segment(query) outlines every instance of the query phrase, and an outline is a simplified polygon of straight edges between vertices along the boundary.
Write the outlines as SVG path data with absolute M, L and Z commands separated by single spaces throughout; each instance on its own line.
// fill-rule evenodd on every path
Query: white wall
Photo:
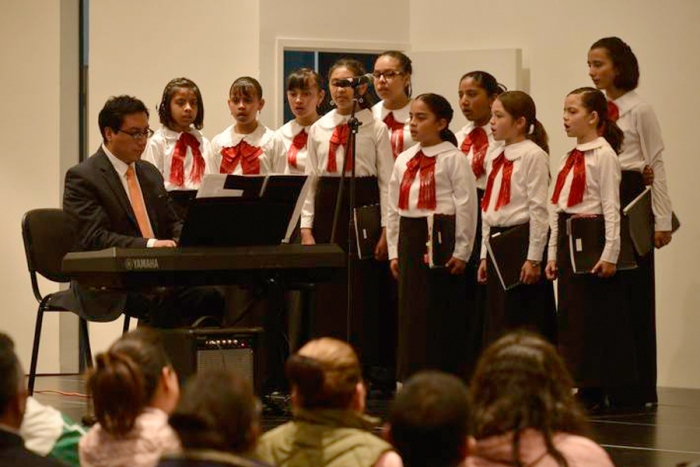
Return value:
M 32 293 L 21 236 L 20 221 L 25 211 L 40 207 L 60 207 L 60 194 L 62 186 L 61 151 L 75 150 L 77 142 L 77 120 L 72 124 L 62 124 L 60 117 L 77 108 L 77 102 L 71 103 L 68 94 L 73 92 L 62 67 L 76 56 L 65 55 L 67 29 L 76 27 L 71 23 L 61 24 L 62 9 L 74 7 L 75 1 L 47 2 L 43 0 L 25 0 L 21 2 L 0 2 L 0 81 L 0 92 L 4 110 L 0 115 L 0 139 L 3 149 L 3 169 L 0 174 L 0 197 L 3 207 L 0 213 L 0 255 L 2 266 L 0 270 L 0 290 L 2 297 L 0 316 L 0 330 L 9 334 L 15 341 L 18 354 L 27 370 L 29 365 L 37 305 Z M 44 321 L 44 330 L 38 371 L 43 372 L 54 372 L 59 370 L 58 314 L 50 314 Z M 42 292 L 46 293 L 57 290 L 57 286 L 42 282 Z
M 593 0 L 583 3 L 562 2 L 558 0 L 494 0 L 487 2 L 444 0 L 438 4 L 421 0 L 411 0 L 411 43 L 414 50 L 520 48 L 523 52 L 523 65 L 530 73 L 530 91 L 538 106 L 538 115 L 550 134 L 553 164 L 573 145 L 562 130 L 561 117 L 564 97 L 571 89 L 591 83 L 587 76 L 586 55 L 591 44 L 599 38 L 612 35 L 620 36 L 631 45 L 640 62 L 641 76 L 639 91 L 654 107 L 662 125 L 666 146 L 665 159 L 672 199 L 683 226 L 671 245 L 657 253 L 657 303 L 659 358 L 659 385 L 700 388 L 700 365 L 697 358 L 697 336 L 700 331 L 700 250 L 700 221 L 695 215 L 695 203 L 699 196 L 692 191 L 700 170 L 700 161 L 693 138 L 699 124 L 700 94 L 696 91 L 700 77 L 700 31 L 697 26 L 700 15 L 700 3 L 684 0 L 657 1 L 653 0 Z
M 138 0 L 124 0 L 117 2 L 90 1 L 89 103 L 90 153 L 97 149 L 101 141 L 97 119 L 100 110 L 110 96 L 125 94 L 136 96 L 146 104 L 151 113 L 150 124 L 152 128 L 160 127 L 156 107 L 161 98 L 163 89 L 171 78 L 184 76 L 193 80 L 200 88 L 205 106 L 205 135 L 210 138 L 232 123 L 226 102 L 230 85 L 236 77 L 243 75 L 258 76 L 259 5 L 257 0 L 216 1 L 156 0 L 145 2 Z M 90 325 L 94 354 L 106 348 L 120 335 L 122 322 L 120 318 L 115 323 Z

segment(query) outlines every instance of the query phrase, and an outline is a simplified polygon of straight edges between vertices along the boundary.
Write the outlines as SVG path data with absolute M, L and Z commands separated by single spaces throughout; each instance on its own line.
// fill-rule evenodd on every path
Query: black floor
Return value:
M 590 418 L 598 441 L 608 451 L 617 467 L 672 467 L 682 462 L 700 460 L 700 390 L 659 388 L 659 405 L 653 410 L 600 415 Z M 37 378 L 35 397 L 41 402 L 53 406 L 79 421 L 87 410 L 86 398 L 78 395 L 61 395 L 54 391 L 69 393 L 84 393 L 83 380 L 81 376 L 43 376 Z M 373 396 L 368 402 L 368 413 L 381 417 L 385 415 L 388 405 L 388 399 Z M 269 429 L 287 420 L 287 416 L 276 414 L 266 409 L 263 421 L 264 428 Z

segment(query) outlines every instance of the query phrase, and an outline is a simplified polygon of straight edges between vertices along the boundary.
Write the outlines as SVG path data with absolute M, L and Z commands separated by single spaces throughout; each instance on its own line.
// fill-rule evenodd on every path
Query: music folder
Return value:
M 444 214 L 431 214 L 427 217 L 428 227 L 428 233 L 429 237 L 427 242 L 428 258 L 430 268 L 443 268 L 453 255 L 455 246 L 456 224 L 456 216 Z
M 368 259 L 374 257 L 374 251 L 381 234 L 381 211 L 379 203 L 358 207 L 353 210 L 355 234 L 357 249 L 357 254 L 359 259 Z
M 504 290 L 509 290 L 521 284 L 520 279 L 521 272 L 523 265 L 527 259 L 527 255 L 529 246 L 529 235 L 530 231 L 529 222 L 524 224 L 513 227 L 503 232 L 497 232 L 492 234 L 486 243 L 488 253 Z
M 569 250 L 572 269 L 575 274 L 589 274 L 600 259 L 605 246 L 605 221 L 603 215 L 575 215 L 567 219 L 566 225 L 569 242 Z M 620 241 L 621 246 L 617 264 L 617 270 L 628 270 L 638 268 L 634 255 L 633 246 L 630 242 Z
M 635 250 L 639 256 L 644 256 L 648 254 L 653 247 L 654 219 L 652 209 L 652 200 L 651 187 L 646 187 L 644 191 L 627 205 L 623 210 L 624 215 L 621 229 L 626 230 L 622 241 L 631 241 Z M 624 236 L 629 235 L 629 240 Z
M 214 174 L 205 177 L 197 197 L 191 202 L 183 227 L 180 240 L 180 246 L 216 246 L 220 247 L 266 245 L 274 245 L 287 242 L 299 219 L 306 195 L 314 177 L 303 175 L 236 175 Z

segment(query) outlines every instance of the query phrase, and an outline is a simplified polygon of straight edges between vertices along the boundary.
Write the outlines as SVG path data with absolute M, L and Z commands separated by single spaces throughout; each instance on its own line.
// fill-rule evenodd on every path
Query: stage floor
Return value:
M 669 388 L 659 388 L 659 405 L 652 410 L 613 413 L 591 417 L 596 439 L 610 454 L 617 467 L 672 467 L 682 462 L 700 460 L 700 390 Z M 37 376 L 35 396 L 40 402 L 51 405 L 78 421 L 87 413 L 87 403 L 84 396 L 76 395 L 62 395 L 57 392 L 84 394 L 83 377 L 77 376 Z M 369 413 L 382 418 L 386 413 L 389 401 L 381 397 L 371 397 L 367 404 Z M 263 420 L 263 426 L 266 430 L 286 421 L 287 416 L 271 414 L 266 411 Z

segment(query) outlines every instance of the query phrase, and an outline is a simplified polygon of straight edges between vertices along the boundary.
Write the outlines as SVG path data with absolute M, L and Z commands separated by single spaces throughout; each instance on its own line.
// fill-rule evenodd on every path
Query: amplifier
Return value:
M 165 350 L 182 383 L 199 370 L 208 369 L 223 369 L 234 370 L 249 380 L 256 392 L 259 393 L 259 372 L 256 360 L 258 335 L 262 332 L 262 328 L 189 328 L 167 329 L 160 330 Z

